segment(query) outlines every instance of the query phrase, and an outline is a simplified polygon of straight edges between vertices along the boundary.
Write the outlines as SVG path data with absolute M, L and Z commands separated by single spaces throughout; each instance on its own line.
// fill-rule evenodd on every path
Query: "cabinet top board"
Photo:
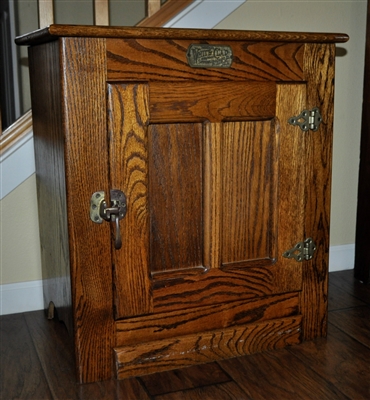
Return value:
M 122 27 L 100 26 L 65 25 L 53 24 L 48 27 L 40 29 L 24 35 L 17 37 L 15 41 L 18 45 L 34 45 L 56 40 L 60 37 L 85 37 L 108 38 L 165 39 L 181 40 L 179 39 L 196 40 L 240 41 L 282 42 L 323 43 L 342 43 L 348 41 L 349 37 L 347 34 L 339 33 L 319 33 L 297 32 L 259 31 L 229 30 L 203 29 L 155 28 L 143 27 Z

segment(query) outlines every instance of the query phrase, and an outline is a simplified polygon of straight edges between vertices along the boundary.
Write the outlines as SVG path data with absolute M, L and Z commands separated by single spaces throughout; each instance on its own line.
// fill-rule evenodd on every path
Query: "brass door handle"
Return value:
M 114 245 L 115 249 L 119 250 L 122 246 L 122 239 L 120 229 L 119 221 L 125 217 L 127 210 L 127 202 L 125 194 L 121 191 L 113 188 L 110 192 L 110 204 L 109 208 L 106 200 L 104 191 L 95 192 L 92 196 L 90 200 L 90 219 L 95 223 L 101 224 L 103 220 L 115 223 L 115 234 Z

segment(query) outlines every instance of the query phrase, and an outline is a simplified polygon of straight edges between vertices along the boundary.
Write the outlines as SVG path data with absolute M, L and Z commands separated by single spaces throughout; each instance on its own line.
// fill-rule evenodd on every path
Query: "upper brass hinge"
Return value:
M 316 107 L 311 110 L 303 110 L 298 116 L 294 116 L 290 118 L 289 117 L 288 123 L 292 125 L 298 126 L 300 127 L 302 131 L 309 131 L 307 130 L 317 131 L 322 121 L 322 117 L 318 108 Z
M 288 250 L 283 253 L 283 257 L 288 258 L 293 258 L 297 261 L 299 262 L 311 260 L 316 249 L 316 246 L 312 238 L 308 238 L 302 242 L 297 243 L 292 249 Z

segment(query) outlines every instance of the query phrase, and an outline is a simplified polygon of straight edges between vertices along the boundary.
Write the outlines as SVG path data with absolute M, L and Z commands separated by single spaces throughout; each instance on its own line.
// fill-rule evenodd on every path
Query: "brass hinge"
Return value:
M 288 123 L 295 126 L 299 126 L 300 127 L 302 131 L 309 131 L 307 130 L 317 131 L 322 121 L 322 117 L 318 108 L 316 107 L 311 110 L 303 110 L 298 116 L 294 116 L 290 118 L 289 117 Z
M 316 249 L 316 246 L 312 238 L 308 238 L 302 242 L 297 243 L 292 249 L 288 250 L 283 253 L 283 257 L 291 259 L 292 258 L 299 262 L 311 260 Z

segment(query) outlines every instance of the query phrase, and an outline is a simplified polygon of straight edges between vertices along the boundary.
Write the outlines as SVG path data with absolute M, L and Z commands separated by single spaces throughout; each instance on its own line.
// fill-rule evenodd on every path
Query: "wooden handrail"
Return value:
M 147 17 L 138 23 L 137 26 L 146 27 L 161 27 L 172 18 L 178 14 L 195 0 L 168 0 L 161 6 L 161 0 L 147 0 Z M 30 110 L 4 131 L 0 136 L 0 154 L 2 154 L 13 146 L 32 130 L 32 112 Z M 54 23 L 54 7 L 53 0 L 38 0 L 39 27 L 45 27 Z M 94 0 L 94 21 L 96 25 L 109 25 L 109 0 Z
M 18 119 L 1 134 L 0 139 L 0 155 L 4 154 L 8 150 L 13 146 L 20 140 L 32 131 L 32 113 L 30 109 L 29 111 L 22 116 Z
M 148 27 L 161 27 L 172 18 L 181 12 L 185 8 L 195 0 L 167 0 L 167 2 L 161 7 L 159 11 L 152 15 L 145 18 L 137 24 L 137 26 Z

